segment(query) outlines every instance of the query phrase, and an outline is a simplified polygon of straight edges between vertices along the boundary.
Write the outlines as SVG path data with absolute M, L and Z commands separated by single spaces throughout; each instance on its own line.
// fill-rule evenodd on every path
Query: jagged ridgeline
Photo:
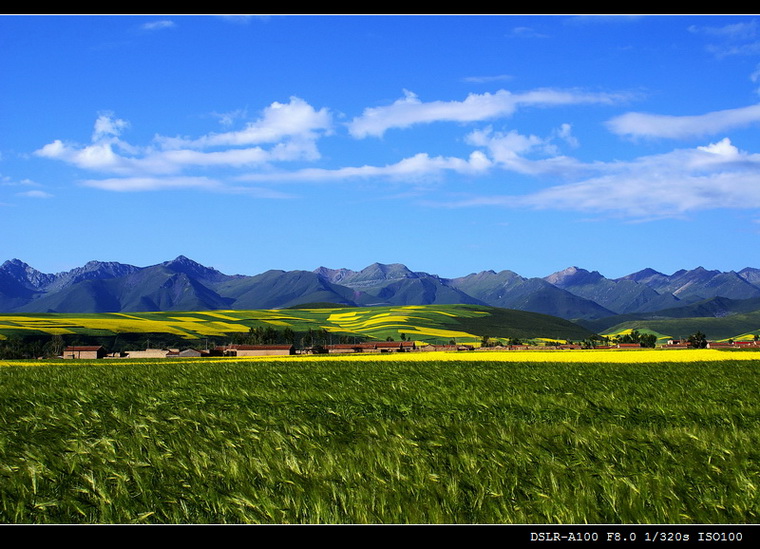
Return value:
M 231 309 L 246 310 L 292 307 L 306 303 L 327 302 L 350 306 L 452 304 L 474 304 L 542 313 L 567 319 L 595 320 L 616 315 L 647 313 L 686 306 L 717 297 L 739 300 L 760 298 L 760 269 L 746 268 L 738 272 L 722 272 L 700 268 L 678 271 L 669 276 L 649 268 L 618 279 L 609 279 L 597 272 L 572 267 L 542 278 L 525 278 L 511 271 L 484 271 L 455 278 L 445 278 L 429 273 L 412 271 L 402 264 L 373 264 L 359 271 L 321 267 L 311 271 L 270 270 L 256 275 L 228 275 L 179 255 L 179 258 L 144 268 L 113 262 L 92 261 L 81 267 L 57 274 L 45 274 L 17 259 L 6 261 L 0 267 L 0 312 L 49 312 L 72 313 L 174 311 Z
M 312 303 L 330 303 L 345 307 L 396 307 L 426 305 L 474 305 L 544 314 L 578 323 L 594 333 L 608 333 L 628 329 L 651 329 L 665 336 L 681 336 L 697 324 L 686 319 L 709 318 L 705 333 L 713 337 L 736 337 L 760 332 L 760 269 L 748 267 L 737 272 L 723 272 L 700 267 L 667 275 L 649 268 L 614 280 L 597 272 L 572 267 L 541 278 L 527 278 L 508 270 L 478 272 L 451 279 L 412 270 L 401 264 L 373 264 L 359 271 L 321 267 L 314 270 L 271 270 L 255 275 L 228 275 L 179 255 L 176 259 L 147 267 L 95 261 L 69 271 L 53 274 L 43 273 L 15 258 L 0 265 L 0 313 L 126 313 L 233 310 L 238 311 L 281 309 Z

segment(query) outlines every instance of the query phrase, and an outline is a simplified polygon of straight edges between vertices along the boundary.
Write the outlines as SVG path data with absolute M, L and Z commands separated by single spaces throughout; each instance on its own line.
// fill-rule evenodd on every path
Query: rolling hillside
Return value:
M 479 341 L 484 335 L 494 338 L 523 338 L 584 339 L 592 335 L 590 331 L 566 320 L 541 314 L 475 305 L 427 305 L 392 307 L 321 307 L 310 309 L 297 308 L 273 310 L 111 313 L 91 314 L 0 314 L 0 337 L 44 336 L 57 334 L 67 336 L 106 337 L 121 334 L 162 334 L 188 340 L 195 340 L 211 337 L 228 338 L 236 334 L 247 334 L 250 328 L 269 326 L 280 331 L 288 328 L 300 334 L 310 331 L 323 331 L 333 336 L 336 344 L 341 336 L 373 340 L 384 340 L 389 337 L 399 340 L 402 333 L 409 339 L 434 343 L 447 343 L 453 339 L 459 343 Z

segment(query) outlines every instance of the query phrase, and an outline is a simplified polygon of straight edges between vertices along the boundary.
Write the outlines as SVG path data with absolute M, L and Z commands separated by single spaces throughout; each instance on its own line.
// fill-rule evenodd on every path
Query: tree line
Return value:
M 99 345 L 104 347 L 108 353 L 113 353 L 150 348 L 188 348 L 207 349 L 228 344 L 260 345 L 283 344 L 293 345 L 299 348 L 310 348 L 323 347 L 336 343 L 360 343 L 368 340 L 367 337 L 350 334 L 339 334 L 323 329 L 309 329 L 304 332 L 296 332 L 291 328 L 277 329 L 271 326 L 254 326 L 246 333 L 237 333 L 194 340 L 190 340 L 164 333 L 136 334 L 116 334 L 112 336 L 89 336 L 80 334 L 43 336 L 38 335 L 21 337 L 11 335 L 6 339 L 0 339 L 0 359 L 23 359 L 54 358 L 62 355 L 65 347 L 75 345 Z

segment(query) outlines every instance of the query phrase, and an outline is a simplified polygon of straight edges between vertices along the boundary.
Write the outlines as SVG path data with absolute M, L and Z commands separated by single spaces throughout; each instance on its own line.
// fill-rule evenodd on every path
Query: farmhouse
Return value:
M 416 344 L 412 341 L 391 342 L 386 341 L 382 342 L 370 342 L 350 344 L 332 344 L 325 347 L 329 354 L 364 353 L 404 352 L 417 350 Z
M 105 349 L 101 346 L 69 346 L 64 349 L 62 357 L 65 359 L 99 359 L 104 358 L 106 354 Z
M 637 343 L 619 343 L 614 346 L 619 349 L 642 349 L 641 344 Z
M 172 349 L 165 353 L 165 358 L 196 358 L 204 356 L 204 352 L 194 349 L 187 349 L 180 351 L 176 349 Z
M 439 345 L 431 344 L 419 346 L 418 350 L 425 351 L 440 351 L 449 352 L 466 351 L 470 351 L 474 350 L 474 346 L 458 344 L 460 345 L 447 344 Z
M 141 358 L 165 358 L 170 350 L 166 349 L 147 349 L 142 351 L 126 351 L 126 358 L 132 358 L 130 359 Z
M 735 345 L 734 344 L 733 342 L 726 341 L 716 342 L 718 341 L 714 341 L 712 342 L 708 342 L 707 344 L 707 348 L 731 348 Z
M 405 352 L 409 351 L 416 350 L 416 344 L 412 341 L 403 341 L 399 342 L 391 341 L 386 341 L 384 342 L 379 342 L 373 343 L 375 350 L 379 352 Z
M 263 356 L 286 355 L 295 355 L 295 345 L 253 345 L 233 344 L 225 347 L 223 352 L 225 356 L 235 356 L 239 357 L 246 356 Z
M 363 352 L 368 348 L 366 344 L 333 344 L 325 346 L 329 354 L 337 354 L 358 353 Z

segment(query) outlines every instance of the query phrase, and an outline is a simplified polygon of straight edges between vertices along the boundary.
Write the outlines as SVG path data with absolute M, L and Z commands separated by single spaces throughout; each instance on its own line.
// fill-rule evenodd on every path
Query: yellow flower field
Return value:
M 227 358 L 217 357 L 212 358 L 158 359 L 151 361 L 158 364 L 189 362 L 209 364 L 238 362 L 275 361 L 290 361 L 295 362 L 310 361 L 369 362 L 387 361 L 420 362 L 485 362 L 528 363 L 629 364 L 718 362 L 731 361 L 756 361 L 760 367 L 760 353 L 750 352 L 734 352 L 709 349 L 688 349 L 676 350 L 646 349 L 644 350 L 602 350 L 492 351 L 452 352 L 440 351 L 396 353 L 338 355 L 332 356 L 322 355 L 258 356 Z M 54 364 L 72 363 L 71 361 L 31 360 L 0 360 L 0 366 L 40 366 Z M 114 362 L 130 362 L 125 359 L 105 359 L 88 361 L 94 365 L 107 365 Z M 147 360 L 140 360 L 140 364 L 146 364 Z
M 330 357 L 319 355 L 304 357 L 279 357 L 283 359 L 305 359 L 318 360 L 323 359 L 349 361 L 376 361 L 380 360 L 399 361 L 490 361 L 516 363 L 521 362 L 549 363 L 553 362 L 572 363 L 654 363 L 663 362 L 682 363 L 728 361 L 757 361 L 760 366 L 760 353 L 748 352 L 730 352 L 711 349 L 688 349 L 676 350 L 646 349 L 644 350 L 600 350 L 494 351 L 450 352 L 439 351 L 398 353 L 392 353 L 377 355 L 349 355 Z

